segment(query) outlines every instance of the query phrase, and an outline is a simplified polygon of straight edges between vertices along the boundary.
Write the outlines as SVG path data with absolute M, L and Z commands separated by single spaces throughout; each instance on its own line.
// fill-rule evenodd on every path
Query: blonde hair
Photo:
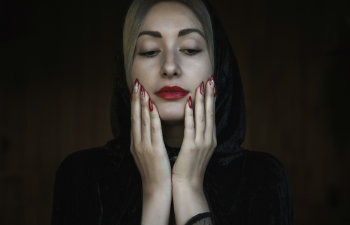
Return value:
M 210 59 L 213 69 L 214 67 L 214 45 L 212 25 L 209 13 L 204 3 L 200 0 L 134 0 L 129 8 L 126 16 L 124 25 L 123 30 L 123 46 L 124 64 L 126 79 L 129 88 L 130 90 L 132 86 L 131 75 L 131 70 L 134 57 L 137 40 L 140 30 L 143 21 L 148 11 L 156 4 L 160 2 L 177 2 L 182 4 L 188 7 L 196 16 L 201 23 L 204 31 L 204 35 L 206 40 L 209 52 Z

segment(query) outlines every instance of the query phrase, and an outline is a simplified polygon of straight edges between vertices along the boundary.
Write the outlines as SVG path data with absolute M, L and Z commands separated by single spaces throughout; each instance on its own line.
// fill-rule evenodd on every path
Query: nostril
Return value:
M 177 72 L 171 73 L 163 72 L 164 77 L 165 76 L 169 76 L 167 75 L 172 74 L 173 76 L 177 76 L 179 74 Z

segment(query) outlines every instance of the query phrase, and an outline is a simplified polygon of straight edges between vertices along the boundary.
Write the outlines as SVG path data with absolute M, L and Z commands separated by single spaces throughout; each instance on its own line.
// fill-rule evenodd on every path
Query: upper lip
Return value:
M 185 90 L 182 88 L 178 86 L 165 86 L 163 87 L 159 90 L 156 92 L 156 94 L 162 92 L 187 92 L 189 91 Z

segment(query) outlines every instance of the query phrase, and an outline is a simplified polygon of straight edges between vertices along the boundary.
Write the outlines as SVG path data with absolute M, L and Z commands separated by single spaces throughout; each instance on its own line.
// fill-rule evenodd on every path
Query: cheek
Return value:
M 211 64 L 209 57 L 197 57 L 199 58 L 186 59 L 182 59 L 181 62 L 182 67 L 185 72 L 190 78 L 193 83 L 197 85 L 198 83 L 198 85 L 203 81 L 205 82 L 204 83 L 209 79 L 213 72 Z
M 138 57 L 137 56 L 134 60 L 131 70 L 131 77 L 133 82 L 136 78 L 142 83 L 146 82 L 154 77 L 157 73 L 158 64 L 156 60 L 147 60 L 141 59 Z
M 159 64 L 157 60 L 153 59 L 143 59 L 139 57 L 136 57 L 131 68 L 131 73 L 132 77 L 135 77 L 144 76 L 144 74 L 154 74 L 154 70 L 155 72 L 159 66 Z
M 131 70 L 131 78 L 132 78 L 134 82 L 136 78 L 138 79 L 140 83 L 145 89 L 152 99 L 154 99 L 154 95 L 152 94 L 156 91 L 155 89 L 157 85 L 156 81 L 158 80 L 159 72 L 159 66 L 157 60 L 144 59 L 140 58 L 135 58 Z

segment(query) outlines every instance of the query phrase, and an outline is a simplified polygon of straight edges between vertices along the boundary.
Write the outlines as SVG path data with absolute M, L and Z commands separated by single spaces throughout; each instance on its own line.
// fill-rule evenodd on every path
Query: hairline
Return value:
M 131 71 L 132 63 L 135 53 L 138 36 L 140 32 L 143 22 L 143 20 L 151 8 L 155 6 L 156 4 L 164 2 L 175 2 L 183 5 L 191 10 L 200 23 L 202 29 L 205 35 L 203 35 L 208 47 L 210 60 L 212 65 L 213 71 L 215 67 L 214 54 L 214 41 L 212 23 L 210 16 L 209 10 L 205 4 L 200 0 L 187 1 L 181 0 L 155 0 L 145 7 L 133 7 L 143 1 L 141 0 L 134 0 L 130 7 L 126 16 L 123 31 L 123 41 L 124 63 L 125 73 L 128 86 L 133 85 L 131 80 L 129 80 Z M 128 46 L 133 46 L 133 53 L 128 55 L 128 51 L 125 47 Z M 132 36 L 132 32 L 136 38 L 132 40 L 133 39 L 125 38 Z M 132 20 L 131 18 L 135 16 L 142 16 Z M 199 10 L 195 10 L 195 6 L 199 6 Z M 191 3 L 196 2 L 198 3 Z M 129 36 L 125 35 L 128 34 Z

